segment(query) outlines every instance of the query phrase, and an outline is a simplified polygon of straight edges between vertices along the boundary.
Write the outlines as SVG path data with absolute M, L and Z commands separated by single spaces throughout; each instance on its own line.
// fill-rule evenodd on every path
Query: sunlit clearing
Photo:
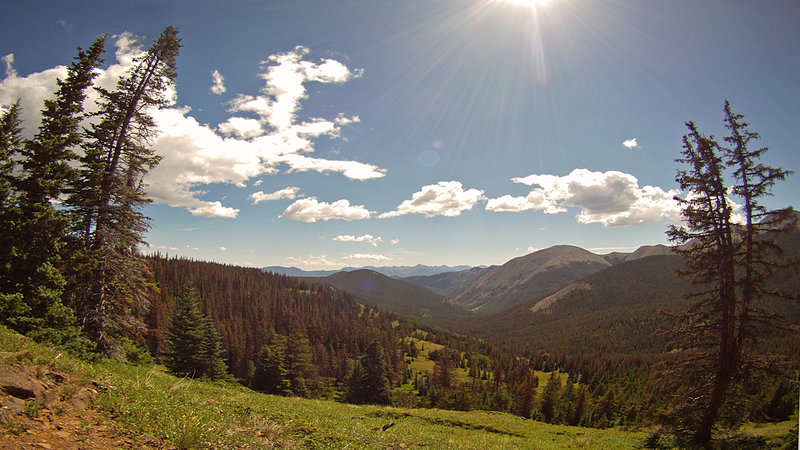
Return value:
M 505 3 L 509 3 L 514 5 L 527 7 L 531 8 L 544 6 L 549 3 L 550 0 L 499 0 Z

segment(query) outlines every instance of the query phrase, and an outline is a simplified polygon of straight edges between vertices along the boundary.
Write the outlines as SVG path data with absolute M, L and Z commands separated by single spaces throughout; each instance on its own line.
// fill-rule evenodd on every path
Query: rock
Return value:
M 17 361 L 20 361 L 24 359 L 30 360 L 34 359 L 30 351 L 31 350 L 25 350 L 18 352 L 0 352 L 0 359 L 8 360 L 13 359 Z
M 56 395 L 48 390 L 39 380 L 28 373 L 22 365 L 2 365 L 0 368 L 0 389 L 12 396 L 22 399 L 35 398 L 37 402 L 45 406 L 56 399 Z
M 76 410 L 84 410 L 93 401 L 97 399 L 98 393 L 93 389 L 87 387 L 83 387 L 66 402 L 70 405 Z
M 0 397 L 0 409 L 9 411 L 14 414 L 19 414 L 23 413 L 25 406 L 24 400 L 11 396 Z
M 48 371 L 47 376 L 51 378 L 55 383 L 60 384 L 68 383 L 69 379 L 67 375 L 55 372 L 49 372 Z
M 52 434 L 55 436 L 65 440 L 69 440 L 73 437 L 69 432 L 65 431 L 57 431 Z

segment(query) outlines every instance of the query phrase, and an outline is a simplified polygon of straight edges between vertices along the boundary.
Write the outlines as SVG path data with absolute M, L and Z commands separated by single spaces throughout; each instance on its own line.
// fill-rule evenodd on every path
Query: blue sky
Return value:
M 81 46 L 105 32 L 112 34 L 99 84 L 110 87 L 140 46 L 146 47 L 167 24 L 179 27 L 183 41 L 174 106 L 154 114 L 162 135 L 152 143 L 165 158 L 147 179 L 154 202 L 144 212 L 154 220 L 147 238 L 152 251 L 241 265 L 280 265 L 319 269 L 369 265 L 499 264 L 532 250 L 570 243 L 601 253 L 666 242 L 664 230 L 677 217 L 675 171 L 686 120 L 694 120 L 705 133 L 722 135 L 722 105 L 727 97 L 736 111 L 744 114 L 769 148 L 766 163 L 800 171 L 800 27 L 800 3 L 793 1 L 548 0 L 545 4 L 495 0 L 313 1 L 46 2 L 33 0 L 6 5 L 0 23 L 0 106 L 22 97 L 27 127 L 34 130 L 42 101 Z M 799 206 L 797 174 L 775 189 L 770 207 Z

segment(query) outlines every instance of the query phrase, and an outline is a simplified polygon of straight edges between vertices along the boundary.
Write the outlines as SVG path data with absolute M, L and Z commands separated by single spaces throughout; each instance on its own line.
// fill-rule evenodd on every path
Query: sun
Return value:
M 514 5 L 527 7 L 531 8 L 542 7 L 547 5 L 551 0 L 501 0 L 502 2 L 509 3 Z

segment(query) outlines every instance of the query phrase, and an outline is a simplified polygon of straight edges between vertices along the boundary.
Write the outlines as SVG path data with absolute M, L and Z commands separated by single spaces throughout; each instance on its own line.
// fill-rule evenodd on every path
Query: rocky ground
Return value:
M 100 380 L 72 380 L 68 374 L 48 370 L 44 365 L 36 365 L 29 352 L 9 353 L 0 352 L 0 449 L 94 449 L 135 448 L 143 449 L 172 447 L 149 435 L 134 436 L 117 425 L 113 418 L 104 413 L 95 403 L 99 392 L 106 388 Z

